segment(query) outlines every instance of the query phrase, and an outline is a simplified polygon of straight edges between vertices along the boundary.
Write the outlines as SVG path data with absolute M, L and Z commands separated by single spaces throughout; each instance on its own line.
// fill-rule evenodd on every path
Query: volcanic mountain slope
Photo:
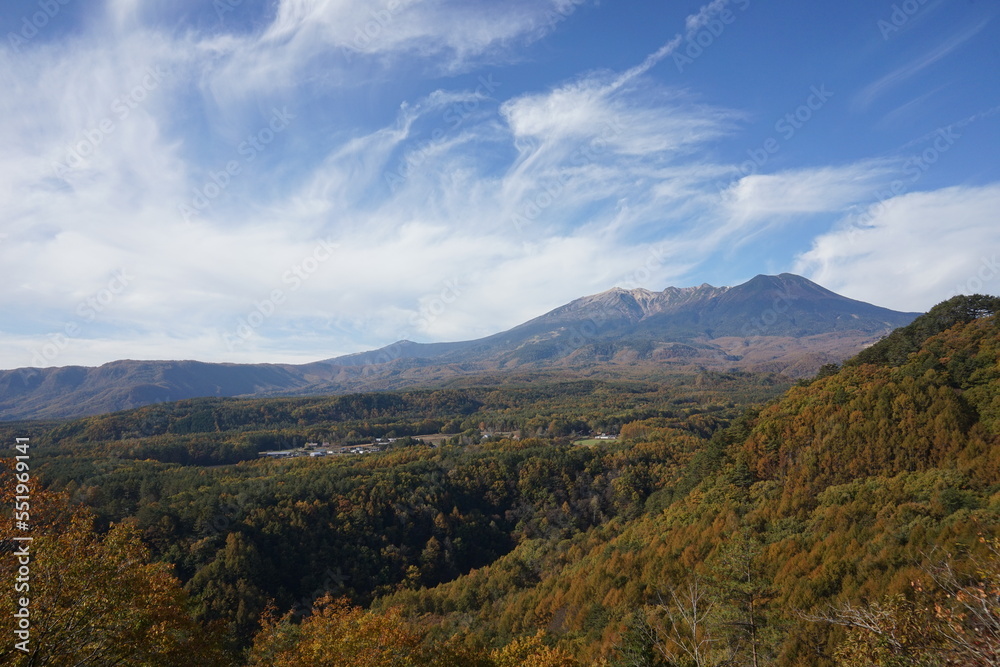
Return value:
M 787 273 L 776 276 L 761 275 L 736 287 L 670 287 L 661 292 L 617 288 L 576 300 L 504 332 L 473 341 L 423 344 L 403 340 L 381 349 L 300 365 L 202 363 L 194 361 L 116 361 L 99 367 L 25 368 L 0 372 L 0 419 L 52 418 L 89 415 L 198 396 L 256 396 L 346 392 L 442 384 L 470 376 L 511 377 L 540 372 L 574 375 L 653 376 L 664 373 L 733 368 L 798 376 L 809 375 L 825 363 L 841 361 L 917 317 L 840 296 L 804 278 Z
M 782 371 L 803 365 L 800 375 L 814 372 L 821 364 L 846 358 L 896 328 L 912 321 L 918 313 L 901 313 L 837 295 L 804 278 L 787 273 L 776 276 L 759 276 L 737 287 L 711 287 L 669 288 L 661 292 L 617 288 L 579 299 L 507 331 L 475 341 L 424 345 L 405 340 L 375 351 L 328 360 L 324 363 L 343 367 L 393 364 L 400 370 L 427 364 L 478 364 L 483 370 L 522 367 L 583 368 L 601 363 L 632 365 L 673 361 L 684 365 L 733 366 L 754 370 Z

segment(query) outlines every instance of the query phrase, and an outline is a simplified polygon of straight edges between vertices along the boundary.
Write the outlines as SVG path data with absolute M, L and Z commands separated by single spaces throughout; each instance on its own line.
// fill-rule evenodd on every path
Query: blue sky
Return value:
M 813 3 L 756 0 L 674 1 L 513 0 L 505 2 L 430 0 L 176 0 L 32 0 L 0 6 L 0 272 L 0 367 L 94 365 L 121 358 L 302 362 L 378 347 L 402 338 L 425 342 L 474 338 L 508 328 L 578 297 L 612 288 L 739 284 L 759 273 L 797 272 L 847 296 L 902 310 L 923 310 L 958 292 L 1000 293 L 1000 17 L 1000 5 L 982 0 Z

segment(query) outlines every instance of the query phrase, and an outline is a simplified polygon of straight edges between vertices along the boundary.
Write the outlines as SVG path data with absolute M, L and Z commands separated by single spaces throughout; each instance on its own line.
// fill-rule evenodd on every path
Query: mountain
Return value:
M 654 376 L 670 373 L 733 368 L 799 377 L 812 374 L 823 364 L 842 361 L 901 326 L 909 324 L 918 314 L 898 312 L 843 297 L 799 276 L 786 273 L 775 276 L 760 275 L 735 287 L 669 287 L 661 292 L 617 288 L 576 300 L 504 332 L 472 341 L 424 344 L 404 340 L 380 349 L 301 365 L 204 363 L 195 361 L 117 361 L 97 367 L 25 368 L 0 372 L 0 419 L 57 418 L 88 415 L 201 396 L 269 396 L 391 389 L 416 386 L 437 386 L 469 377 L 520 378 L 539 372 L 575 375 Z
M 580 664 L 696 664 L 645 659 L 661 647 L 683 646 L 695 613 L 706 664 L 819 665 L 996 665 L 1000 634 L 983 631 L 1000 625 L 996 596 L 1000 569 L 1000 514 L 997 502 L 1000 462 L 1000 297 L 955 296 L 842 365 L 718 430 L 688 461 L 685 473 L 660 472 L 665 486 L 647 496 L 644 512 L 636 518 L 568 539 L 528 540 L 490 564 L 435 587 L 396 591 L 378 602 L 378 610 L 395 609 L 431 621 L 435 637 L 461 632 L 464 642 L 545 628 L 575 651 Z M 680 435 L 655 418 L 624 425 L 620 434 L 637 467 L 655 444 L 674 455 Z M 551 503 L 549 517 L 559 517 L 558 503 L 580 497 L 569 492 Z
M 0 372 L 0 415 L 3 419 L 78 416 L 100 413 L 199 396 L 224 396 L 253 395 L 270 391 L 303 388 L 310 384 L 302 367 L 260 364 L 248 365 L 183 361 L 146 361 L 122 360 L 108 363 L 96 368 L 75 366 L 40 369 L 26 368 Z
M 641 367 L 679 370 L 734 367 L 761 372 L 779 372 L 798 377 L 814 373 L 821 365 L 847 358 L 895 329 L 912 321 L 918 313 L 902 313 L 843 297 L 801 277 L 786 273 L 778 276 L 759 276 L 737 287 L 672 287 L 662 291 L 613 289 L 576 300 L 507 331 L 477 340 L 457 343 L 420 344 L 405 340 L 375 351 L 324 361 L 342 370 L 340 381 L 350 381 L 352 367 L 365 366 L 369 383 L 390 378 L 397 383 L 423 376 L 440 376 L 477 372 L 551 369 L 603 371 Z
M 174 624 L 167 633 L 207 649 L 225 640 L 238 664 L 316 665 L 315 655 L 347 657 L 322 664 L 357 665 L 359 627 L 379 647 L 434 646 L 435 658 L 407 660 L 414 665 L 680 665 L 682 649 L 703 646 L 704 664 L 834 667 L 838 665 L 997 665 L 1000 619 L 1000 297 L 953 297 L 844 363 L 781 392 L 769 386 L 765 405 L 741 374 L 728 389 L 649 382 L 576 381 L 502 387 L 384 392 L 289 399 L 197 399 L 56 423 L 0 424 L 1 439 L 31 436 L 31 473 L 46 484 L 32 499 L 35 514 L 54 518 L 34 533 L 39 570 L 64 573 L 49 585 L 76 592 L 49 617 L 62 622 L 75 606 L 107 598 L 109 576 L 129 569 L 144 576 L 115 579 L 133 597 L 152 585 L 185 609 L 151 601 L 125 607 Z M 380 454 L 306 457 L 241 466 L 264 452 L 319 440 L 337 449 L 393 434 L 398 438 Z M 73 637 L 105 637 L 124 604 L 90 604 L 101 616 Z M 350 609 L 334 599 L 346 594 L 371 605 Z M 421 437 L 463 445 L 428 447 L 406 435 Z M 212 632 L 194 635 L 184 610 Z M 399 651 L 364 664 L 399 664 Z M 485 659 L 483 646 L 496 646 L 506 660 Z M 616 443 L 577 435 L 615 432 Z M 299 624 L 292 620 L 315 600 L 322 600 Z M 469 647 L 467 656 L 445 653 L 455 647 Z M 222 660 L 196 658 L 195 664 L 223 664 Z

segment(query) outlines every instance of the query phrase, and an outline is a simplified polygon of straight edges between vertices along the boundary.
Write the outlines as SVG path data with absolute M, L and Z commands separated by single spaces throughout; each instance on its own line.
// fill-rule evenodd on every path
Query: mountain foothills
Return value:
M 117 361 L 95 368 L 78 367 L 24 368 L 0 372 L 0 419 L 60 418 L 89 415 L 202 396 L 232 397 L 327 394 L 391 389 L 519 382 L 540 372 L 563 378 L 662 379 L 667 375 L 709 369 L 777 373 L 793 378 L 811 376 L 822 364 L 841 361 L 915 318 L 917 313 L 901 313 L 842 297 L 796 275 L 760 276 L 736 287 L 669 288 L 661 292 L 616 288 L 597 295 L 581 298 L 503 333 L 472 341 L 425 344 L 402 341 L 378 350 L 301 365 L 203 363 L 194 361 Z
M 1000 298 L 973 296 L 950 299 L 838 366 L 831 363 L 789 388 L 774 377 L 740 370 L 700 371 L 696 381 L 677 375 L 660 382 L 630 378 L 538 378 L 501 384 L 298 398 L 196 398 L 73 420 L 0 424 L 0 437 L 10 445 L 0 490 L 13 503 L 15 438 L 29 437 L 32 487 L 31 638 L 26 655 L 6 641 L 0 649 L 3 664 L 482 666 L 486 667 L 659 666 L 984 666 L 1000 661 Z M 619 330 L 684 332 L 688 340 L 747 339 L 727 313 L 775 309 L 774 330 L 789 336 L 877 330 L 887 311 L 848 301 L 794 277 L 779 276 L 728 289 L 707 287 L 654 293 L 617 290 L 576 302 L 505 334 L 522 342 L 592 321 L 596 338 L 611 340 Z M 356 450 L 375 439 L 383 451 L 283 458 L 257 454 L 317 442 L 308 452 Z M 0 596 L 0 633 L 12 638 L 16 624 L 14 596 Z M 439 355 L 481 354 L 492 342 L 435 347 Z M 0 558 L 0 576 L 15 582 L 18 559 Z M 785 312 L 775 307 L 772 287 L 780 282 L 789 296 Z M 14 527 L 4 521 L 0 544 L 13 545 Z

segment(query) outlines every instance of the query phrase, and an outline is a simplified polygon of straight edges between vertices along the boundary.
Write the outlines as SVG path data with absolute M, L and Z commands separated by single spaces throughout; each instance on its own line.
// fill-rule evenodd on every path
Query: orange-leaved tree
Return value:
M 256 637 L 251 651 L 249 664 L 253 667 L 398 667 L 578 667 L 579 663 L 563 650 L 544 645 L 541 634 L 515 640 L 504 647 L 490 651 L 465 647 L 455 639 L 436 641 L 428 638 L 422 629 L 405 619 L 397 607 L 381 612 L 371 611 L 352 604 L 345 598 L 335 599 L 329 594 L 317 601 L 312 613 L 299 624 L 293 622 L 294 615 L 291 611 L 278 619 L 271 606 L 262 617 L 262 629 Z
M 388 664 L 397 667 L 489 667 L 490 663 L 478 659 L 469 651 L 449 642 L 432 644 L 394 608 L 382 613 L 367 611 L 343 598 L 336 599 L 328 594 L 316 601 L 312 614 L 298 624 L 293 622 L 294 612 L 289 612 L 278 619 L 270 605 L 261 622 L 262 628 L 255 638 L 251 651 L 249 664 L 256 667 L 381 667 Z
M 134 527 L 123 523 L 114 526 L 103 536 L 94 531 L 92 514 L 83 507 L 71 505 L 66 495 L 31 487 L 28 498 L 30 529 L 18 528 L 11 515 L 17 487 L 9 467 L 0 468 L 0 493 L 5 511 L 0 527 L 0 580 L 10 583 L 10 591 L 0 597 L 0 635 L 6 638 L 0 646 L 0 663 L 7 665 L 149 666 L 186 664 L 215 665 L 227 664 L 216 642 L 188 615 L 186 595 L 166 564 L 149 562 L 149 555 Z

